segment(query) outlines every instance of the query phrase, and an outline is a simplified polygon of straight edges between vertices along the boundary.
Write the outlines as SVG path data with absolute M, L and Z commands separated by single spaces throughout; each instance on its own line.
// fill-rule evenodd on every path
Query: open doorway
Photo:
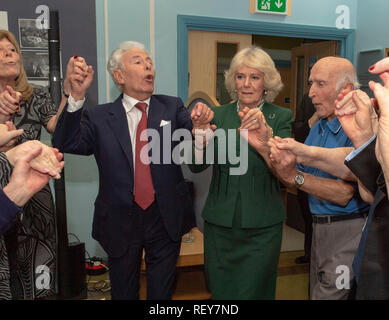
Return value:
M 251 45 L 256 45 L 264 49 L 272 58 L 281 75 L 284 87 L 275 100 L 274 104 L 291 109 L 295 116 L 303 95 L 309 91 L 308 82 L 310 68 L 320 58 L 331 55 L 337 55 L 338 49 L 338 41 L 289 37 L 254 35 L 205 31 L 199 30 L 188 30 L 188 92 L 190 97 L 194 92 L 201 91 L 216 99 L 220 105 L 229 103 L 231 99 L 225 87 L 224 78 L 224 73 L 228 69 L 233 56 L 240 50 Z
M 304 92 L 311 54 L 307 48 L 312 48 L 324 41 L 324 46 L 332 42 L 335 49 L 333 53 L 324 55 L 340 55 L 353 62 L 355 30 L 340 30 L 333 28 L 298 25 L 286 25 L 282 23 L 275 23 L 192 16 L 179 15 L 177 21 L 177 76 L 178 80 L 177 87 L 178 94 L 185 102 L 195 90 L 206 91 L 209 96 L 220 99 L 219 103 L 228 103 L 227 98 L 219 87 L 224 84 L 224 80 L 221 76 L 229 65 L 232 57 L 237 51 L 252 44 L 258 44 L 269 53 L 275 61 L 286 87 L 274 103 L 289 108 L 295 113 L 298 97 L 297 90 L 292 96 L 292 87 L 296 86 L 300 91 Z M 292 227 L 286 227 L 283 236 L 282 251 L 289 251 L 302 250 L 304 241 L 303 234 L 299 232 L 301 228 L 293 223 Z M 208 171 L 206 178 L 191 173 L 186 174 L 183 168 L 186 179 L 194 181 L 195 189 L 208 189 L 210 179 L 206 179 L 212 173 Z M 284 188 L 283 193 L 285 203 L 288 213 L 288 222 L 291 215 L 296 216 L 299 204 L 288 202 L 297 196 Z M 200 216 L 205 199 L 194 198 L 196 216 Z M 203 38 L 203 42 L 194 44 L 190 41 L 192 32 L 197 33 L 198 40 Z M 304 48 L 299 50 L 304 53 L 293 59 L 293 48 Z M 214 33 L 212 41 L 201 33 Z M 196 89 L 195 83 L 201 84 L 203 89 Z M 287 54 L 283 51 L 292 51 L 285 56 L 277 56 L 276 54 Z M 320 49 L 315 54 L 319 59 L 321 53 Z M 293 64 L 298 72 L 291 71 Z M 199 57 L 203 59 L 201 63 L 197 62 Z M 218 37 L 224 32 L 223 39 Z M 284 46 L 290 41 L 289 47 Z M 298 75 L 297 79 L 292 78 Z M 304 52 L 308 52 L 307 57 Z
M 221 18 L 197 16 L 183 15 L 177 15 L 177 94 L 183 101 L 187 101 L 189 96 L 189 83 L 193 83 L 189 66 L 190 62 L 189 37 L 191 31 L 199 31 L 221 33 L 228 33 L 229 35 L 266 36 L 280 38 L 282 42 L 287 41 L 291 38 L 296 38 L 302 41 L 314 43 L 319 39 L 337 41 L 338 55 L 346 58 L 352 62 L 354 61 L 355 29 L 339 29 L 332 27 L 320 27 L 309 25 L 300 25 L 271 22 Z M 207 52 L 213 57 L 210 59 L 215 59 L 215 51 L 213 43 L 208 42 L 202 49 Z M 215 65 L 209 65 L 206 71 L 212 69 L 216 75 L 216 69 Z M 216 91 L 211 91 L 210 95 L 216 97 Z
M 301 102 L 303 95 L 309 92 L 309 76 L 310 70 L 315 62 L 321 58 L 327 56 L 334 56 L 338 54 L 339 41 L 328 40 L 285 37 L 254 35 L 252 37 L 252 43 L 263 48 L 272 58 L 281 75 L 281 78 L 284 84 L 284 88 L 275 99 L 274 104 L 288 108 L 292 110 L 294 117 Z

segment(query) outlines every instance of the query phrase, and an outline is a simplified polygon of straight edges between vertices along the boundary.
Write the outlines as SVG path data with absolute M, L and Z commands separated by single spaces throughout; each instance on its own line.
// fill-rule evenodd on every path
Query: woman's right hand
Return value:
M 21 93 L 14 90 L 11 86 L 7 85 L 5 90 L 4 91 L 0 93 L 0 123 L 5 123 L 6 120 L 8 120 L 18 112 L 20 111 L 20 106 L 19 104 L 22 98 L 22 94 Z

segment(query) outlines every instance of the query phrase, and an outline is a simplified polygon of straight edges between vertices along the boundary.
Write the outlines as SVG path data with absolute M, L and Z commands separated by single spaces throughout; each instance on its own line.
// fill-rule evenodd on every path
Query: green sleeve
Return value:
M 292 111 L 287 109 L 283 112 L 277 127 L 274 131 L 274 136 L 278 136 L 282 138 L 286 138 L 291 137 L 292 131 L 293 116 Z

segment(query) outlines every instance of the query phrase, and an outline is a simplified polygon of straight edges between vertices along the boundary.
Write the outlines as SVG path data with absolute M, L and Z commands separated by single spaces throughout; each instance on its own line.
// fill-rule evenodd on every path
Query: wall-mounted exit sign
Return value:
M 255 12 L 259 13 L 276 14 L 283 15 L 287 15 L 288 13 L 288 4 L 289 0 L 255 0 Z

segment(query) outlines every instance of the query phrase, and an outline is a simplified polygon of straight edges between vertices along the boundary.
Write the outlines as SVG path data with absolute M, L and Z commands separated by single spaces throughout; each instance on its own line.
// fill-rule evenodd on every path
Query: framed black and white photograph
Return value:
M 18 19 L 19 25 L 19 36 L 21 49 L 22 48 L 48 49 L 48 29 L 40 29 L 36 27 L 36 19 Z
M 22 55 L 24 67 L 28 78 L 35 79 L 48 79 L 49 75 L 49 61 L 48 52 L 42 51 L 30 51 L 22 50 Z

